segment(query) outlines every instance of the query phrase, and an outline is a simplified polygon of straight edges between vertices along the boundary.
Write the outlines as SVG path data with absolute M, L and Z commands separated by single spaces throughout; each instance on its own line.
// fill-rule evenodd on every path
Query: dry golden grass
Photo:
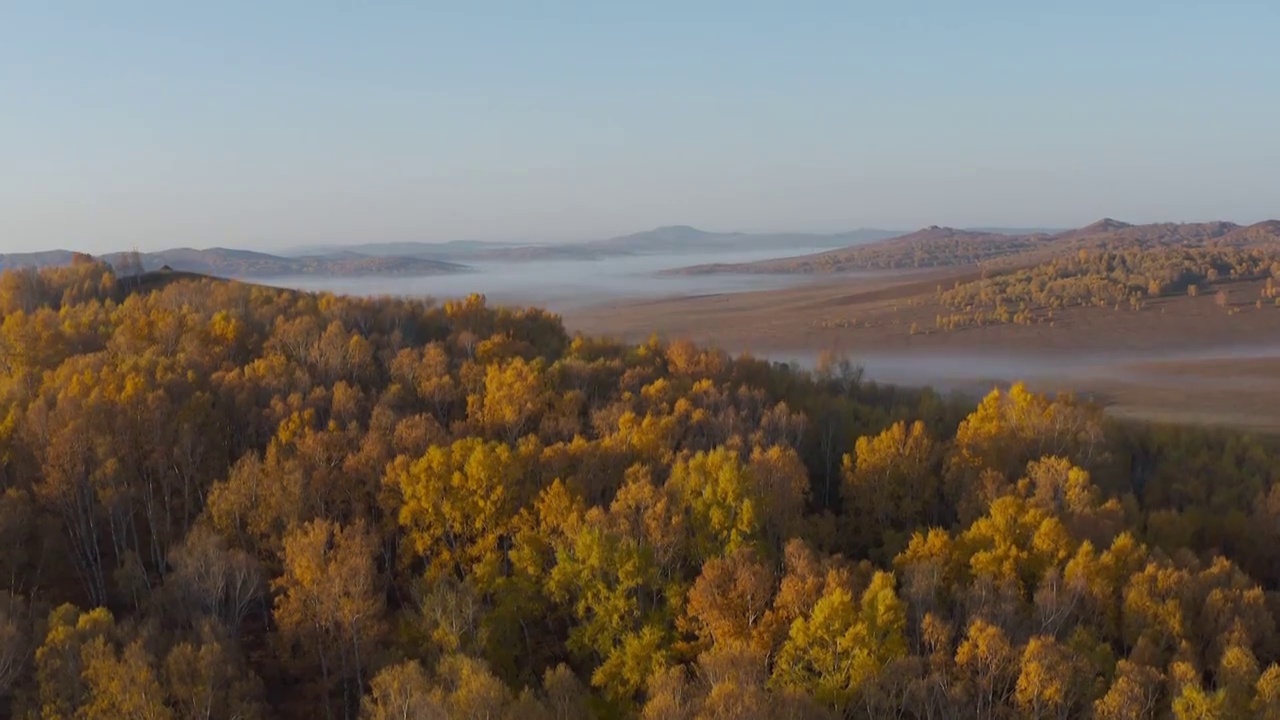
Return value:
M 907 358 L 990 357 L 1003 371 L 973 375 L 970 390 L 990 380 L 1014 381 L 1009 365 L 1032 364 L 1039 358 L 1062 366 L 1062 359 L 1085 355 L 1095 359 L 1087 369 L 1069 367 L 1030 381 L 1046 390 L 1068 389 L 1098 397 L 1118 414 L 1162 420 L 1194 420 L 1280 430 L 1280 324 L 1280 307 L 1268 303 L 1254 307 L 1262 281 L 1236 283 L 1231 286 L 1232 307 L 1221 308 L 1212 296 L 1158 298 L 1142 309 L 1073 308 L 1057 312 L 1053 322 L 1028 325 L 1004 324 L 943 331 L 934 329 L 936 316 L 947 311 L 936 301 L 936 288 L 975 277 L 973 268 L 945 269 L 844 279 L 828 279 L 790 289 L 605 304 L 569 313 L 565 319 L 571 329 L 638 341 L 654 333 L 762 355 L 810 357 L 823 350 L 841 351 L 854 357 L 875 355 Z M 1273 358 L 1242 357 L 1240 349 L 1268 345 Z M 920 384 L 946 383 L 939 378 L 919 377 Z

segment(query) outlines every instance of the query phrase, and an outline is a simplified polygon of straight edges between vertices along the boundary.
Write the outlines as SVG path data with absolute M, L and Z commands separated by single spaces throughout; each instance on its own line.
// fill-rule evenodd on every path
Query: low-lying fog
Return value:
M 1070 390 L 1086 397 L 1105 397 L 1118 388 L 1141 387 L 1151 398 L 1203 387 L 1236 398 L 1254 398 L 1258 383 L 1274 383 L 1274 364 L 1262 363 L 1252 367 L 1236 364 L 1224 369 L 1222 361 L 1242 361 L 1280 358 L 1280 341 L 1250 345 L 1117 350 L 1103 353 L 1000 350 L 954 352 L 937 348 L 889 351 L 866 348 L 847 353 L 852 361 L 863 368 L 865 377 L 878 382 L 929 387 L 978 397 L 996 386 L 1023 379 L 1040 391 Z M 267 280 L 268 284 L 305 290 L 376 296 L 392 295 L 430 297 L 443 300 L 481 292 L 494 303 L 543 306 L 560 313 L 604 302 L 773 289 L 813 282 L 813 276 L 756 274 L 664 275 L 663 271 L 699 264 L 745 262 L 803 254 L 821 249 L 799 247 L 759 251 L 635 255 L 593 260 L 488 261 L 471 263 L 471 272 L 429 277 L 286 277 Z M 764 353 L 768 359 L 814 367 L 819 347 Z
M 1044 387 L 1067 390 L 1079 386 L 1081 380 L 1110 381 L 1182 389 L 1198 385 L 1246 390 L 1257 378 L 1247 374 L 1230 377 L 1207 377 L 1196 372 L 1196 365 L 1227 361 L 1242 361 L 1280 358 L 1280 342 L 1231 346 L 1163 348 L 1104 352 L 1064 353 L 998 351 L 984 352 L 954 352 L 942 350 L 885 352 L 872 350 L 846 353 L 847 358 L 862 370 L 865 378 L 879 382 L 906 385 L 928 385 L 940 390 L 981 394 L 995 385 L 1021 380 Z M 816 365 L 818 353 L 811 351 L 767 353 L 770 359 L 810 368 Z
M 741 263 L 820 252 L 825 248 L 795 247 L 771 250 L 619 256 L 590 260 L 478 261 L 469 264 L 471 272 L 425 277 L 282 277 L 256 281 L 266 284 L 310 291 L 327 291 L 357 295 L 384 296 L 425 296 L 443 300 L 481 292 L 493 303 L 543 306 L 558 312 L 610 300 L 669 297 L 780 288 L 803 283 L 812 279 L 803 275 L 732 274 L 662 275 L 662 271 L 709 263 Z

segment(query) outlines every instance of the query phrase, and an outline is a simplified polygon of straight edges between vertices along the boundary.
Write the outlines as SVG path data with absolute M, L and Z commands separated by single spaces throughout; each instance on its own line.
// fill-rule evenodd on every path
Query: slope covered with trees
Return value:
M 355 299 L 185 278 L 139 287 L 116 281 L 107 266 L 83 260 L 67 268 L 0 276 L 0 634 L 0 715 L 58 718 L 395 718 L 1074 717 L 1277 717 L 1280 712 L 1280 642 L 1275 623 L 1280 572 L 1280 467 L 1273 442 L 1237 434 L 1111 424 L 1090 406 L 1013 387 L 970 407 L 932 394 L 865 384 L 848 364 L 826 363 L 813 373 L 677 343 L 628 345 L 567 335 L 558 318 L 541 311 L 491 308 L 479 296 L 438 306 L 410 300 Z
M 1023 235 L 986 231 L 974 231 L 945 227 L 932 226 L 908 234 L 815 254 L 748 263 L 699 265 L 676 271 L 687 274 L 699 274 L 727 272 L 827 274 L 856 271 L 931 268 L 971 265 L 1026 254 L 1044 248 L 1055 239 L 1052 235 L 1037 233 Z
M 1223 306 L 1244 303 L 1280 307 L 1275 282 L 1280 273 L 1280 223 L 1270 222 L 1243 228 L 1224 223 L 1181 225 L 1134 226 L 1101 234 L 1087 234 L 1073 242 L 1074 252 L 1062 252 L 1044 262 L 957 284 L 937 295 L 949 312 L 937 320 L 940 328 L 1003 322 L 1033 323 L 1053 320 L 1053 311 L 1073 307 L 1107 307 L 1140 311 L 1152 300 L 1171 295 L 1214 295 Z M 1267 284 L 1250 298 L 1233 293 L 1233 284 L 1263 280 Z
M 904 235 L 814 254 L 746 263 L 700 265 L 673 271 L 678 273 L 697 274 L 728 272 L 771 273 L 837 274 L 841 272 L 981 266 L 984 270 L 1001 271 L 1025 268 L 1044 262 L 1075 255 L 1079 250 L 1123 252 L 1176 248 L 1201 249 L 1210 247 L 1240 249 L 1274 247 L 1280 239 L 1280 221 L 1270 220 L 1245 227 L 1229 222 L 1130 224 L 1107 218 L 1081 228 L 1057 232 L 1004 232 L 969 230 L 932 226 Z

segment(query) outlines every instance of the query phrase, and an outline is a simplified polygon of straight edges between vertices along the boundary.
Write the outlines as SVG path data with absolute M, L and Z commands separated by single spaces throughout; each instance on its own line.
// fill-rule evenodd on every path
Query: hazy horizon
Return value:
M 482 243 L 509 247 L 563 245 L 609 240 L 675 227 L 687 227 L 710 234 L 781 235 L 812 235 L 819 237 L 861 231 L 899 232 L 905 235 L 935 226 L 978 232 L 1065 232 L 1107 219 L 1116 220 L 1134 225 L 1160 223 L 1233 222 L 1242 226 L 1280 219 L 1278 214 L 1245 221 L 1234 218 L 1159 219 L 1137 222 L 1107 215 L 1070 225 L 1051 226 L 1046 224 L 1012 225 L 986 224 L 955 226 L 938 223 L 929 223 L 913 227 L 880 227 L 862 226 L 822 230 L 800 230 L 788 228 L 752 229 L 720 229 L 677 224 L 666 224 L 601 236 L 548 239 L 453 237 L 434 240 L 387 240 L 369 239 L 308 243 L 274 243 L 258 244 L 225 242 L 210 244 L 175 243 L 144 246 L 139 244 L 97 249 L 90 249 L 77 245 L 48 246 L 35 248 L 20 245 L 12 249 L 0 249 L 0 254 L 32 254 L 50 251 L 83 252 L 96 255 L 110 255 L 137 250 L 146 254 L 181 249 L 208 250 L 219 249 L 251 251 L 284 256 L 302 256 L 312 251 L 350 249 L 358 249 L 362 246 L 409 245 L 446 245 L 452 243 Z M 820 252 L 832 249 L 836 246 L 806 248 L 810 252 Z M 666 255 L 671 253 L 663 249 L 659 254 Z M 0 247 L 6 247 L 0 238 Z
M 839 232 L 863 227 L 911 230 L 926 226 L 1076 227 L 1107 216 L 1135 223 L 1223 219 L 1246 224 L 1280 215 L 1273 170 L 1280 165 L 1280 137 L 1273 128 L 1280 97 L 1267 91 L 1280 64 L 1280 3 L 1182 3 L 1090 0 L 1050 7 L 1011 2 L 815 3 L 804 7 L 734 3 L 561 4 L 551 9 L 506 1 L 487 6 L 334 8 L 299 2 L 161 5 L 125 2 L 20 3 L 0 10 L 0 93 L 13 100 L 0 117 L 6 173 L 0 180 L 0 253 L 62 248 L 92 252 L 216 246 L 277 251 L 299 246 L 473 240 L 538 243 L 600 239 L 678 223 L 715 231 Z

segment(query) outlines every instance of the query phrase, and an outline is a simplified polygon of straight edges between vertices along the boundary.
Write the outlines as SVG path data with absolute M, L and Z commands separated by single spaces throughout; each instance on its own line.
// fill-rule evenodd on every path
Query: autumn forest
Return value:
M 304 293 L 166 272 L 117 279 L 109 265 L 81 255 L 70 266 L 4 272 L 0 290 L 0 717 L 64 719 L 443 718 L 570 720 L 585 718 L 1280 718 L 1280 462 L 1275 439 L 1232 430 L 1122 422 L 1071 396 L 1043 397 L 1017 384 L 975 400 L 866 382 L 851 361 L 826 357 L 812 370 L 656 339 L 636 345 L 573 335 L 548 311 L 494 307 L 478 296 L 444 303 Z M 1048 273 L 945 291 L 948 304 L 983 309 L 1007 297 L 1037 308 L 1053 283 L 1123 266 L 1134 276 L 1170 275 L 1117 256 L 1083 254 Z M 1187 289 L 1158 284 L 1130 292 L 1128 274 L 1099 303 Z M 1250 256 L 1249 275 L 1274 259 Z

